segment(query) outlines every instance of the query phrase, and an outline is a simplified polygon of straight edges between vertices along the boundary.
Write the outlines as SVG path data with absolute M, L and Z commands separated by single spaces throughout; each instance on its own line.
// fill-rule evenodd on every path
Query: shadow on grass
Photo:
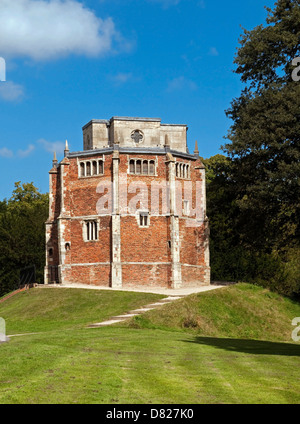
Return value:
M 250 340 L 241 339 L 223 338 L 201 337 L 197 337 L 193 340 L 185 340 L 186 342 L 199 344 L 208 346 L 212 346 L 220 349 L 232 352 L 240 352 L 250 354 L 278 355 L 287 356 L 300 356 L 300 344 L 298 345 L 289 343 L 271 342 L 268 341 Z

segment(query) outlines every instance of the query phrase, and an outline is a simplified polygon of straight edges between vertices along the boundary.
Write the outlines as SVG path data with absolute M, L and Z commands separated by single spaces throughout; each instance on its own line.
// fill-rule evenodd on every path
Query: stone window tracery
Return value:
M 139 215 L 139 226 L 142 227 L 149 227 L 150 224 L 149 219 L 149 212 L 140 212 Z
M 104 164 L 103 160 L 96 160 L 92 161 L 81 161 L 79 164 L 79 177 L 90 177 L 94 176 L 103 175 L 104 173 Z
M 88 221 L 85 223 L 86 231 L 86 241 L 94 241 L 98 240 L 98 222 L 96 221 Z
M 132 132 L 131 137 L 133 141 L 137 144 L 138 144 L 142 141 L 143 141 L 144 136 L 142 132 L 140 130 L 136 130 Z
M 130 174 L 141 175 L 150 175 L 155 176 L 156 167 L 155 160 L 148 160 L 134 159 L 130 159 L 129 162 L 129 172 Z
M 182 162 L 176 162 L 175 167 L 175 171 L 177 179 L 178 178 L 186 179 L 190 179 L 191 178 L 190 171 L 190 165 Z

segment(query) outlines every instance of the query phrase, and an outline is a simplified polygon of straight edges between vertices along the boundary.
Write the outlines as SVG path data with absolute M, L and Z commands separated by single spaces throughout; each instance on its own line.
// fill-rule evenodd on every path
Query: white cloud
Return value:
M 40 139 L 34 144 L 29 144 L 26 150 L 19 149 L 16 153 L 6 147 L 0 148 L 0 157 L 9 158 L 25 158 L 29 156 L 36 148 L 35 144 L 40 145 L 48 152 L 53 153 L 54 151 L 58 154 L 62 154 L 64 151 L 65 147 L 65 143 L 58 141 L 54 142 L 50 142 L 44 139 Z
M 118 73 L 117 75 L 112 78 L 117 82 L 123 83 L 128 81 L 128 80 L 132 78 L 132 73 Z
M 0 98 L 1 98 L 6 101 L 17 101 L 22 99 L 24 95 L 24 87 L 11 81 L 6 81 L 8 82 L 0 82 Z
M 13 152 L 9 149 L 5 147 L 1 148 L 0 149 L 0 156 L 5 158 L 9 158 L 13 157 Z
M 121 72 L 115 75 L 112 75 L 108 77 L 116 86 L 121 85 L 126 83 L 135 79 L 132 73 L 121 73 Z
M 18 150 L 17 155 L 22 158 L 29 156 L 32 151 L 35 150 L 35 146 L 32 144 L 30 144 L 26 150 Z
M 175 78 L 168 83 L 167 90 L 168 92 L 172 92 L 185 89 L 194 90 L 198 89 L 196 83 L 191 80 L 187 79 L 183 76 L 179 76 L 181 77 Z
M 0 156 L 7 158 L 13 158 L 17 157 L 24 158 L 30 155 L 31 152 L 35 150 L 35 146 L 32 144 L 30 144 L 26 150 L 22 150 L 20 149 L 18 150 L 16 156 L 13 151 L 5 147 L 0 149 Z
M 39 139 L 38 142 L 45 150 L 51 153 L 57 152 L 55 153 L 60 154 L 62 154 L 64 151 L 65 147 L 65 143 L 60 141 L 50 142 L 44 139 Z
M 83 54 L 89 56 L 97 56 L 112 51 L 114 41 L 120 44 L 126 43 L 116 29 L 112 18 L 102 19 L 98 17 L 81 3 L 76 0 L 0 0 L 0 54 L 9 57 L 28 57 L 35 60 L 45 60 L 73 54 Z

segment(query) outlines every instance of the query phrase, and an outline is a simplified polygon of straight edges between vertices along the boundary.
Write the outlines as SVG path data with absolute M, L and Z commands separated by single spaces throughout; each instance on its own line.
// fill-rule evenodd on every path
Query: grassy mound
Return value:
M 101 322 L 115 315 L 118 315 L 152 302 L 161 298 L 164 296 L 154 294 L 116 291 L 104 291 L 81 289 L 53 288 L 36 288 L 25 292 L 19 293 L 4 302 L 0 304 L 0 316 L 6 320 L 7 334 L 12 334 L 30 332 L 36 332 L 78 328 L 94 322 Z
M 243 283 L 209 292 L 197 294 L 186 297 L 159 310 L 150 311 L 142 316 L 133 318 L 129 324 L 132 328 L 146 328 L 170 330 L 185 330 L 189 332 L 194 332 L 202 336 L 247 338 L 265 340 L 272 340 L 291 341 L 291 333 L 293 329 L 291 322 L 293 318 L 300 316 L 300 304 L 261 287 Z
M 291 319 L 300 315 L 300 305 L 258 287 L 242 284 L 236 286 L 188 297 L 145 315 L 127 324 L 98 328 L 87 328 L 87 324 L 101 321 L 158 299 L 162 296 L 139 293 L 68 289 L 37 289 L 18 294 L 0 305 L 0 316 L 6 319 L 8 334 L 34 332 L 23 336 L 11 337 L 11 342 L 0 344 L 0 404 L 51 403 L 137 404 L 226 403 L 300 403 L 300 383 L 299 378 L 300 344 L 291 341 Z

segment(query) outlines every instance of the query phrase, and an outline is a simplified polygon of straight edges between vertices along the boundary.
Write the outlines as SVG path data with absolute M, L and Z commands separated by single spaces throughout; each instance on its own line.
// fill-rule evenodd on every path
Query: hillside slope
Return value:
M 104 321 L 112 316 L 120 314 L 158 300 L 164 296 L 155 294 L 113 291 L 109 291 L 66 288 L 36 288 L 25 292 L 19 293 L 4 302 L 0 304 L 0 316 L 6 320 L 7 334 L 60 330 L 65 329 L 79 328 L 91 323 Z
M 33 333 L 11 338 L 10 342 L 0 344 L 0 404 L 88 403 L 101 404 L 139 404 L 236 403 L 300 403 L 300 382 L 299 378 L 300 344 L 291 341 L 291 318 L 300 315 L 300 305 L 260 288 L 244 284 L 184 298 L 127 324 L 96 328 L 88 328 L 86 324 L 103 320 L 160 298 L 156 295 L 128 292 L 69 289 L 35 289 L 18 294 L 0 305 L 0 315 L 6 319 L 8 334 Z
M 291 324 L 293 318 L 300 316 L 300 304 L 263 288 L 248 284 L 243 283 L 223 288 L 214 291 L 196 294 L 184 298 L 159 310 L 150 311 L 140 317 L 133 318 L 128 326 L 135 328 L 157 328 L 167 330 L 185 330 L 189 332 L 194 332 L 201 336 L 247 338 L 265 340 L 291 341 L 291 333 L 294 328 Z

